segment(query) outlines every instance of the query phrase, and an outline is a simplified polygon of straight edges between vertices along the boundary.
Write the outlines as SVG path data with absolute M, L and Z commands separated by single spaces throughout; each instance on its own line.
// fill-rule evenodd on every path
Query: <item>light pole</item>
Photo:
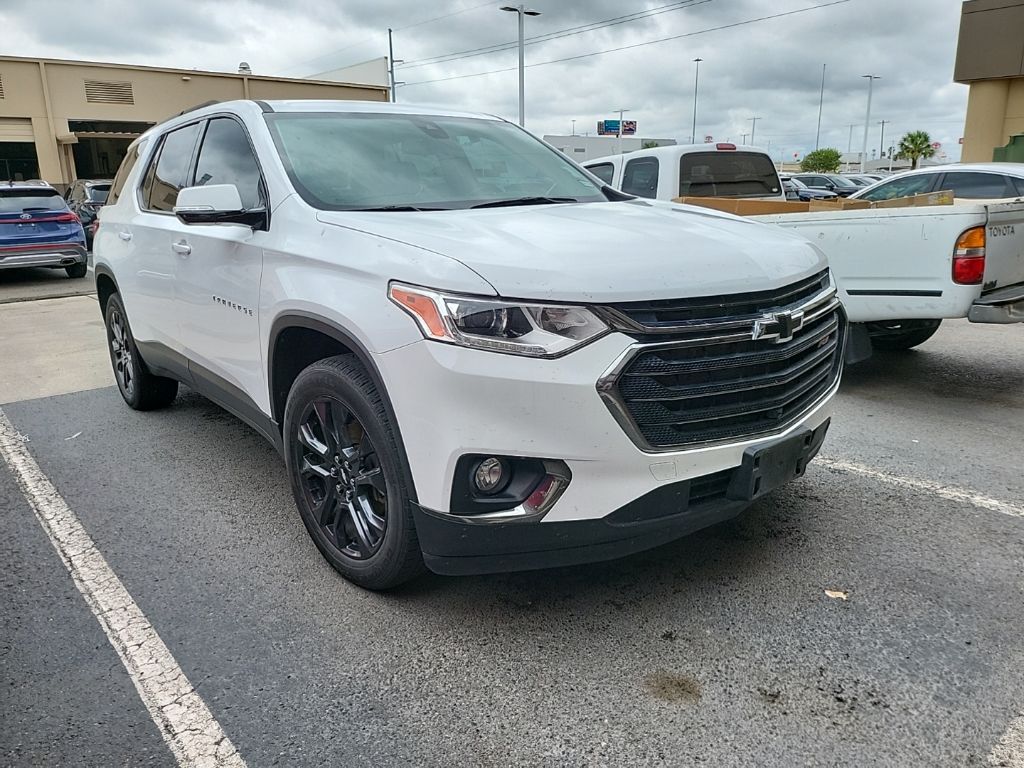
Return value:
M 752 130 L 750 134 L 750 140 L 752 146 L 754 144 L 754 140 L 756 129 L 756 122 L 762 118 L 758 117 L 751 117 L 752 126 Z
M 823 63 L 820 95 L 819 102 L 819 111 L 817 125 L 815 145 L 815 151 L 820 147 L 820 134 L 823 105 L 823 99 L 825 82 L 826 64 Z
M 572 125 L 572 136 L 576 135 L 575 131 L 575 127 L 576 119 L 572 119 L 571 121 Z
M 525 88 L 524 84 L 525 78 L 524 49 L 524 16 L 541 16 L 539 11 L 529 9 L 524 5 L 513 6 L 502 6 L 500 10 L 508 12 L 515 12 L 518 16 L 518 39 L 519 61 L 518 69 L 519 77 L 519 126 L 525 126 Z
M 872 99 L 873 81 L 877 79 L 881 79 L 881 77 L 870 74 L 862 75 L 863 78 L 867 78 L 869 83 L 866 113 L 863 136 L 862 150 L 860 162 L 860 172 L 864 173 L 866 169 L 866 161 Z
M 401 60 L 394 60 L 392 36 L 392 29 L 388 27 L 388 43 L 389 47 L 388 66 L 388 70 L 390 86 L 390 102 L 396 102 L 396 86 L 399 84 L 405 84 L 404 81 L 395 81 L 395 64 L 405 63 Z
M 883 157 L 884 151 L 884 146 L 885 126 L 888 121 L 882 119 L 880 122 L 881 132 L 879 150 L 879 158 Z
M 622 145 L 623 117 L 624 113 L 632 110 L 626 109 L 619 109 L 617 110 L 612 110 L 619 112 L 618 133 L 618 154 L 622 155 Z
M 698 57 L 693 60 L 696 66 L 694 91 L 693 114 L 693 118 L 691 136 L 691 144 L 696 143 L 695 139 L 696 135 L 697 107 L 697 103 L 699 79 L 699 64 L 704 60 Z

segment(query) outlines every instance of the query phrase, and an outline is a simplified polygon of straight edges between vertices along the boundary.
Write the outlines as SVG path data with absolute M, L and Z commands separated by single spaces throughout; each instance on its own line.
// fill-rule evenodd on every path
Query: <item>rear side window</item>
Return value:
M 229 118 L 217 118 L 209 121 L 196 166 L 195 185 L 200 186 L 212 184 L 232 184 L 237 187 L 244 209 L 252 209 L 261 206 L 261 174 L 245 132 L 237 122 Z
M 621 188 L 623 192 L 646 198 L 656 198 L 657 194 L 659 171 L 659 161 L 654 156 L 629 160 L 625 166 Z
M 767 155 L 754 152 L 721 151 L 717 152 L 697 152 L 683 155 L 680 160 L 680 196 L 737 197 L 759 197 L 780 194 L 780 183 L 775 166 Z
M 881 184 L 863 195 L 859 195 L 860 199 L 875 201 L 887 200 L 929 192 L 937 177 L 937 174 L 920 174 L 913 176 L 897 179 Z
M 92 185 L 87 188 L 87 197 L 90 202 L 105 203 L 112 185 L 108 184 L 95 184 L 97 185 Z
M 55 190 L 43 188 L 37 189 L 14 187 L 6 189 L 0 189 L 0 214 L 18 213 L 38 211 L 58 211 L 66 209 L 66 201 Z
M 115 176 L 106 199 L 107 204 L 114 204 L 120 196 L 122 190 L 127 179 L 135 165 L 139 156 L 139 149 L 140 145 L 136 144 L 126 154 Z
M 945 190 L 951 190 L 956 198 L 975 199 L 985 199 L 1014 197 L 1017 193 L 1009 178 L 995 173 L 965 172 L 954 172 L 946 174 L 940 186 Z
M 614 167 L 612 163 L 603 163 L 590 166 L 586 166 L 587 169 L 605 183 L 611 185 L 614 174 Z
M 194 149 L 199 132 L 199 124 L 192 124 L 165 134 L 157 159 L 150 167 L 144 187 L 144 200 L 151 211 L 172 212 L 177 198 L 178 192 L 188 184 L 189 170 Z

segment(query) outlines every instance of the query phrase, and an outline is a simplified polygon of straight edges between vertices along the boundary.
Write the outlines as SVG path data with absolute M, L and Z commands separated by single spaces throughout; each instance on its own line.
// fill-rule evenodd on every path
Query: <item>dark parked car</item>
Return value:
M 83 227 L 76 214 L 69 210 L 67 203 L 53 187 L 39 182 L 0 182 L 0 270 L 27 267 L 41 267 L 64 268 L 70 278 L 84 278 L 87 273 L 87 252 Z
M 813 173 L 804 173 L 791 177 L 814 189 L 822 189 L 833 192 L 842 197 L 848 197 L 863 188 L 839 174 Z
M 69 207 L 80 219 L 86 233 L 88 247 L 92 248 L 92 223 L 99 209 L 105 202 L 111 186 L 111 180 L 93 180 L 79 179 L 72 184 L 65 196 Z
M 819 189 L 813 189 L 805 185 L 802 181 L 789 177 L 783 176 L 781 179 L 786 194 L 787 200 L 808 201 L 812 200 L 833 199 L 837 197 L 836 193 L 827 190 Z

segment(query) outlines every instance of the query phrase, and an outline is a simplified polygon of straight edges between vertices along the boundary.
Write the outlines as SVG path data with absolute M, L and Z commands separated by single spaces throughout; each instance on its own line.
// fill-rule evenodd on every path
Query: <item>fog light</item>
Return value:
M 508 473 L 502 461 L 495 457 L 490 457 L 483 460 L 476 468 L 473 475 L 476 488 L 481 492 L 489 495 L 497 492 L 503 488 L 506 483 Z

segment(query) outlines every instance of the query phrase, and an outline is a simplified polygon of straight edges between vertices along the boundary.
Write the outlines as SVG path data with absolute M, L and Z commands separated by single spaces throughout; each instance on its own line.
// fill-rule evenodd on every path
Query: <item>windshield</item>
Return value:
M 498 120 L 437 116 L 331 113 L 279 113 L 266 116 L 279 153 L 296 190 L 313 207 L 329 210 L 386 209 L 454 209 L 524 198 L 531 202 L 588 202 L 608 200 L 591 178 L 559 154 L 518 127 Z
M 775 166 L 767 155 L 755 152 L 722 151 L 718 152 L 700 152 L 685 154 L 680 158 L 679 196 L 755 197 L 778 194 L 780 181 Z
M 105 203 L 111 185 L 109 184 L 100 184 L 92 185 L 87 188 L 89 200 L 92 202 L 101 203 Z
M 62 210 L 66 207 L 62 197 L 53 190 L 44 188 L 34 189 L 16 187 L 7 189 L 0 189 L 0 213 L 19 213 L 35 210 L 45 211 Z
M 839 187 L 858 187 L 859 185 L 850 179 L 842 176 L 834 175 L 826 177 Z

